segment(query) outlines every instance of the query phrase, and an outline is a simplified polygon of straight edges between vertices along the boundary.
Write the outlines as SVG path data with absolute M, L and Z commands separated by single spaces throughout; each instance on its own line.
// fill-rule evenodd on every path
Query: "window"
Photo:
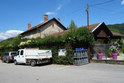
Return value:
M 17 54 L 18 56 L 20 52 L 18 50 Z
M 16 56 L 16 52 L 14 52 L 10 54 L 13 56 Z
M 23 51 L 22 49 L 20 55 L 23 55 Z

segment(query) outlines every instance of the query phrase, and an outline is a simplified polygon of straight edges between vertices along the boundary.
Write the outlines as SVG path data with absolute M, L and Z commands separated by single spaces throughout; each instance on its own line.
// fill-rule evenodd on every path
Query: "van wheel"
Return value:
M 15 59 L 14 64 L 17 65 L 18 65 L 17 61 Z
M 52 58 L 50 58 L 48 63 L 51 64 L 52 64 Z
M 30 64 L 32 67 L 36 65 L 36 61 L 35 60 L 31 60 L 30 63 Z

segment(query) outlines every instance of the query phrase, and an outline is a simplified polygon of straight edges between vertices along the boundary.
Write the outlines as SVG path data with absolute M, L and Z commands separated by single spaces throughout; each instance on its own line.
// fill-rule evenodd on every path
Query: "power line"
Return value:
M 116 0 L 109 0 L 104 2 L 93 4 L 89 5 L 89 7 L 93 8 L 100 9 L 113 13 L 118 13 L 122 14 L 123 13 L 124 14 L 123 12 L 118 12 L 114 10 L 103 8 L 99 7 L 95 7 L 95 6 L 105 4 L 115 1 Z M 64 18 L 78 12 L 82 10 L 82 8 L 78 9 L 69 13 L 65 15 L 61 16 L 61 18 Z
M 61 18 L 64 18 L 73 14 L 78 12 L 82 10 L 82 8 L 81 8 L 79 9 L 78 9 L 69 13 L 65 15 L 61 16 Z
M 101 9 L 112 13 L 116 13 L 123 14 L 124 16 L 124 12 L 120 12 L 110 9 L 103 8 L 99 7 L 94 7 L 92 8 Z
M 121 12 L 110 9 L 98 7 L 98 5 L 106 4 L 112 2 L 116 0 L 108 0 L 108 1 L 100 3 L 90 5 L 91 8 L 94 8 L 107 11 L 113 13 L 113 14 L 116 13 L 123 14 L 124 16 L 124 12 Z M 94 7 L 96 6 L 97 7 Z
M 113 0 L 108 0 L 108 1 L 100 3 L 92 4 L 88 6 L 90 7 L 94 7 L 95 6 L 104 4 L 109 3 L 115 1 Z M 78 9 L 67 14 L 63 16 L 60 17 L 63 18 L 64 18 L 73 14 L 78 12 L 82 10 L 82 8 L 81 8 L 79 9 Z
M 113 0 L 107 0 L 109 1 L 99 3 L 88 5 L 91 7 L 99 5 L 105 4 L 115 1 Z

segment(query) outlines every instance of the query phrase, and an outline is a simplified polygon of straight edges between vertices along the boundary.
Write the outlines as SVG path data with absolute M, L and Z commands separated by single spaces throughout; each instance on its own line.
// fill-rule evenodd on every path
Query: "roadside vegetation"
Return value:
M 18 49 L 25 48 L 32 48 L 47 49 L 51 49 L 52 51 L 53 59 L 53 63 L 58 64 L 73 64 L 73 50 L 75 50 L 75 48 L 79 48 L 82 47 L 87 49 L 88 47 L 93 45 L 94 43 L 94 38 L 92 34 L 89 30 L 85 28 L 83 28 L 77 29 L 72 27 L 74 26 L 71 26 L 71 29 L 69 26 L 69 32 L 65 34 L 62 36 L 56 36 L 58 37 L 52 36 L 47 36 L 44 38 L 28 39 L 21 39 L 21 36 L 18 36 L 12 39 L 5 40 L 1 42 L 0 43 L 0 55 L 2 56 L 5 52 L 12 51 L 17 51 Z M 66 49 L 67 53 L 66 56 L 58 56 L 58 49 Z

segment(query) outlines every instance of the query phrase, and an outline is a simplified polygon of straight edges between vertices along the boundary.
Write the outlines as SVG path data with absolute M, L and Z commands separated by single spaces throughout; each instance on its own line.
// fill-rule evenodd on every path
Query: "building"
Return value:
M 28 30 L 27 30 L 19 35 L 23 36 L 21 37 L 24 38 L 29 38 L 27 39 L 32 38 L 39 38 L 37 37 L 42 38 L 45 36 L 51 35 L 57 32 L 62 32 L 66 30 L 68 30 L 60 23 L 60 19 L 56 20 L 57 19 L 53 18 L 49 20 L 48 19 L 48 15 L 45 14 L 44 17 L 44 22 L 41 23 L 33 27 L 31 27 L 31 24 L 28 24 Z
M 107 55 L 107 51 L 111 45 L 112 44 L 106 44 L 109 43 L 110 40 L 115 39 L 120 39 L 124 37 L 124 35 L 110 31 L 109 29 L 104 22 L 100 22 L 102 23 L 98 23 L 89 25 L 89 27 L 85 26 L 79 27 L 80 28 L 87 28 L 93 35 L 96 42 L 95 43 L 93 46 L 88 48 L 88 53 L 89 61 L 90 59 L 95 57 L 96 60 L 97 54 L 97 50 L 98 48 L 102 49 L 103 53 L 104 53 L 104 57 L 108 56 Z M 58 35 L 62 36 L 66 33 L 70 31 L 68 30 L 64 30 L 66 31 L 54 33 L 53 36 L 60 36 Z M 104 59 L 106 59 L 105 57 Z
M 100 39 L 106 39 L 106 41 L 108 41 L 112 39 L 118 39 L 124 36 L 124 35 L 110 31 L 109 29 L 104 22 L 100 22 L 102 23 L 98 23 L 89 25 L 89 28 L 86 27 L 88 26 L 83 26 L 78 28 L 86 28 L 92 32 L 94 36 L 95 40 Z M 67 30 L 66 30 L 62 32 L 58 32 L 53 34 L 54 36 L 63 35 L 69 31 Z

